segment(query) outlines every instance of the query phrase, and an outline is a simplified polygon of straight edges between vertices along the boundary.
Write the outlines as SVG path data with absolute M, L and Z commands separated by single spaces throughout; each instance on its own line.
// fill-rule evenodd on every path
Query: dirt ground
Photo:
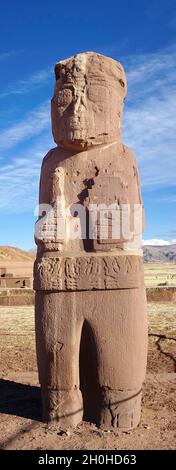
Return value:
M 142 416 L 140 424 L 135 430 L 123 432 L 117 429 L 112 431 L 101 430 L 88 423 L 82 423 L 74 430 L 60 430 L 58 424 L 45 425 L 41 420 L 41 404 L 36 363 L 34 333 L 34 312 L 33 307 L 0 307 L 0 419 L 0 449 L 71 449 L 168 449 L 175 449 L 176 435 L 176 403 L 175 399 L 176 381 L 176 305 L 170 303 L 160 304 L 151 302 L 148 306 L 149 330 L 149 342 L 148 365 L 146 381 L 143 388 L 143 395 Z

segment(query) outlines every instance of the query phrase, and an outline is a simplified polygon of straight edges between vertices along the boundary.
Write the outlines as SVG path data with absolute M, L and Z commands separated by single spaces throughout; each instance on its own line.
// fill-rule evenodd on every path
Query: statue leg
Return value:
M 97 347 L 99 384 L 101 392 L 99 419 L 98 425 L 108 427 L 132 428 L 138 425 L 140 419 L 141 405 L 141 390 L 143 381 L 145 377 L 146 366 L 147 342 L 146 300 L 144 289 L 123 289 L 100 292 L 96 292 L 96 301 L 97 307 L 90 321 L 95 340 Z
M 71 425 L 76 426 L 82 419 L 83 412 L 82 395 L 79 389 L 79 339 L 81 327 L 78 323 L 76 318 L 74 293 L 66 293 L 62 292 L 56 293 L 38 291 L 36 294 L 35 315 L 36 333 L 36 345 L 39 377 L 39 381 L 41 385 L 43 412 L 43 419 L 46 421 L 57 419 L 60 424 L 66 427 Z

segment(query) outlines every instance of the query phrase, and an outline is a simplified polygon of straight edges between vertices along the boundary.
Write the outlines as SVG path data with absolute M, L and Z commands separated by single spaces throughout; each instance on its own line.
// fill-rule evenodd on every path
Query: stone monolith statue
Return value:
M 41 386 L 44 420 L 58 420 L 61 426 L 77 425 L 82 419 L 107 427 L 133 428 L 139 423 L 141 407 L 141 388 L 145 376 L 147 343 L 146 308 L 141 241 L 143 210 L 136 159 L 131 150 L 121 142 L 121 129 L 123 105 L 126 94 L 126 80 L 124 71 L 120 63 L 96 53 L 89 52 L 78 54 L 55 65 L 56 83 L 51 105 L 53 135 L 57 146 L 45 156 L 41 169 L 39 218 L 36 224 L 36 241 L 38 248 L 35 265 L 36 315 L 36 338 L 39 379 Z

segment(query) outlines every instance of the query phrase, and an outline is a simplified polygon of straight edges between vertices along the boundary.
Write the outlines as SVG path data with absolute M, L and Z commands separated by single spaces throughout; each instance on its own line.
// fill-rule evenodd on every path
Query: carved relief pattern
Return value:
M 35 275 L 35 285 L 40 288 L 43 289 L 43 288 L 48 290 L 56 288 L 58 290 L 62 290 L 61 259 L 59 258 L 42 258 L 42 260 L 40 261 L 35 261 L 34 269 Z
M 67 259 L 65 265 L 65 271 L 66 277 L 65 281 L 67 290 L 71 290 L 86 289 L 86 290 L 97 289 L 99 288 L 101 271 L 101 265 L 98 259 L 91 258 L 81 258 L 71 259 Z
M 129 287 L 133 286 L 136 281 L 136 277 L 134 277 L 134 273 L 136 275 L 139 264 L 138 262 L 131 261 L 129 257 L 124 256 L 120 258 L 118 257 L 103 257 L 104 269 L 104 277 L 103 275 L 105 289 L 113 289 Z
M 48 290 L 65 291 L 69 290 L 73 291 L 80 290 L 94 290 L 134 288 L 141 286 L 141 274 L 143 267 L 142 258 L 137 256 L 103 256 L 77 257 L 73 258 L 67 257 L 61 257 L 45 257 L 35 262 L 35 279 L 34 288 L 37 290 Z
M 118 276 L 120 269 L 120 265 L 116 257 L 107 257 L 103 259 L 104 265 L 104 284 L 106 289 L 110 288 L 110 289 L 119 287 L 119 276 Z

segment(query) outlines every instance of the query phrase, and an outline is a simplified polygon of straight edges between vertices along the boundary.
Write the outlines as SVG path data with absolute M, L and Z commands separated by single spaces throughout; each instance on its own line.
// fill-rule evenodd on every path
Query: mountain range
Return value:
M 172 244 L 174 245 L 161 245 L 163 246 L 155 245 L 145 245 L 143 248 L 144 258 L 144 262 L 149 263 L 161 263 L 165 262 L 169 263 L 172 262 L 176 262 L 176 244 Z
M 171 245 L 166 245 L 168 246 L 163 245 L 159 246 L 160 245 L 147 245 L 143 246 L 144 260 L 145 263 L 165 263 L 176 262 L 176 244 Z M 0 261 L 6 260 L 17 261 L 30 261 L 34 259 L 36 251 L 35 248 L 31 250 L 27 251 L 22 250 L 16 247 L 6 246 L 0 246 Z

